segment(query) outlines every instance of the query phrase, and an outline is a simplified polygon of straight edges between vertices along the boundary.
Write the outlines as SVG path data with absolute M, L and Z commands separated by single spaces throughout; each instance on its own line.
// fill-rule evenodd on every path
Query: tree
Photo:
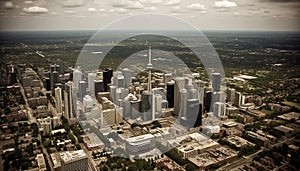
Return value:
M 28 162 L 22 162 L 21 165 L 21 169 L 23 170 L 27 170 L 29 165 Z
M 45 148 L 50 147 L 51 143 L 51 140 L 46 140 L 46 142 L 45 140 L 43 144 Z
M 196 168 L 193 164 L 189 163 L 187 163 L 187 166 L 186 164 L 185 169 L 188 171 L 192 171 L 196 170 Z
M 81 150 L 81 148 L 80 144 L 75 144 L 75 146 L 77 150 Z
M 4 110 L 4 114 L 6 115 L 10 113 L 11 113 L 11 109 L 8 107 L 7 106 Z
M 128 171 L 137 171 L 138 170 L 136 166 L 135 165 L 131 165 L 128 167 Z
M 107 165 L 104 165 L 101 170 L 106 171 L 110 170 L 109 169 Z

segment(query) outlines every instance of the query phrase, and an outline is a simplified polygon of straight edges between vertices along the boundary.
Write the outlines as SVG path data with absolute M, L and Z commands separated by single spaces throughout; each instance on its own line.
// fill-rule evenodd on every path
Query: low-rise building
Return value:
M 236 149 L 240 149 L 245 146 L 255 146 L 255 144 L 248 141 L 240 137 L 235 135 L 230 135 L 232 136 L 229 136 L 225 138 L 224 137 L 224 141 L 226 144 L 227 142 L 229 146 Z
M 252 141 L 262 146 L 268 146 L 270 142 L 268 138 L 265 137 L 260 135 L 257 133 L 251 131 L 247 131 L 246 133 L 247 135 L 250 139 Z
M 105 146 L 104 145 L 104 144 L 95 133 L 90 133 L 92 134 L 86 134 L 88 135 L 84 136 L 83 140 L 85 145 L 87 149 L 91 151 L 98 150 L 103 150 Z
M 75 151 L 69 151 L 61 152 L 60 154 L 61 166 L 61 170 L 66 171 L 82 170 L 88 170 L 88 158 L 86 153 L 82 150 L 79 150 Z
M 155 145 L 155 136 L 154 136 L 151 134 L 146 134 L 142 135 L 125 139 L 125 148 L 129 153 L 133 154 L 137 154 L 149 151 L 153 149 L 154 149 Z
M 212 167 L 216 167 L 221 165 L 224 163 L 229 162 L 234 160 L 238 157 L 238 153 L 235 151 L 225 147 L 220 146 L 220 147 L 215 148 L 211 148 L 202 153 L 199 154 L 193 157 L 188 158 L 189 163 L 190 162 L 199 168 L 199 170 L 207 170 Z
M 46 171 L 47 170 L 45 160 L 43 154 L 37 154 L 36 159 L 39 170 L 40 171 Z
M 193 157 L 204 151 L 205 149 L 213 147 L 217 147 L 221 145 L 205 136 L 198 133 L 193 133 L 185 136 L 182 136 L 182 138 L 178 138 L 174 141 L 168 141 L 168 143 L 172 143 L 173 147 L 174 145 L 175 147 L 181 156 L 182 158 L 186 159 L 190 157 Z
M 294 129 L 281 125 L 274 128 L 274 130 L 279 134 L 283 136 L 287 136 L 291 135 L 294 131 Z

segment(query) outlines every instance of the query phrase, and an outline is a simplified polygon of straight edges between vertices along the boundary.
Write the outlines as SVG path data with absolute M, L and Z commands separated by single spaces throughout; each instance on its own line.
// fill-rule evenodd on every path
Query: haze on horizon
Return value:
M 134 15 L 147 14 L 156 14 L 169 15 L 177 17 L 191 23 L 202 30 L 230 30 L 287 31 L 300 31 L 300 0 L 24 0 L 6 0 L 0 2 L 0 31 L 14 31 L 37 30 L 96 30 L 118 19 Z M 136 28 L 144 28 L 137 24 Z

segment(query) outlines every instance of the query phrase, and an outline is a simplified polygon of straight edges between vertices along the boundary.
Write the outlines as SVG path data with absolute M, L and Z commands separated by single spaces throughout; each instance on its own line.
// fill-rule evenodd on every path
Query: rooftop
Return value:
M 60 155 L 61 160 L 65 162 L 66 163 L 67 163 L 79 160 L 85 158 L 87 158 L 87 154 L 82 150 L 78 150 L 76 151 L 69 151 L 61 152 Z

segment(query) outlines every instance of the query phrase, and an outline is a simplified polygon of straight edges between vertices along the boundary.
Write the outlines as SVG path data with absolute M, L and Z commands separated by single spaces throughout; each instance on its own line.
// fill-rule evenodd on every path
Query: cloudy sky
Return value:
M 181 18 L 203 30 L 275 30 L 300 31 L 300 0 L 0 0 L 0 30 L 87 30 L 91 30 L 98 29 L 122 17 L 134 15 L 153 13 L 175 16 Z

